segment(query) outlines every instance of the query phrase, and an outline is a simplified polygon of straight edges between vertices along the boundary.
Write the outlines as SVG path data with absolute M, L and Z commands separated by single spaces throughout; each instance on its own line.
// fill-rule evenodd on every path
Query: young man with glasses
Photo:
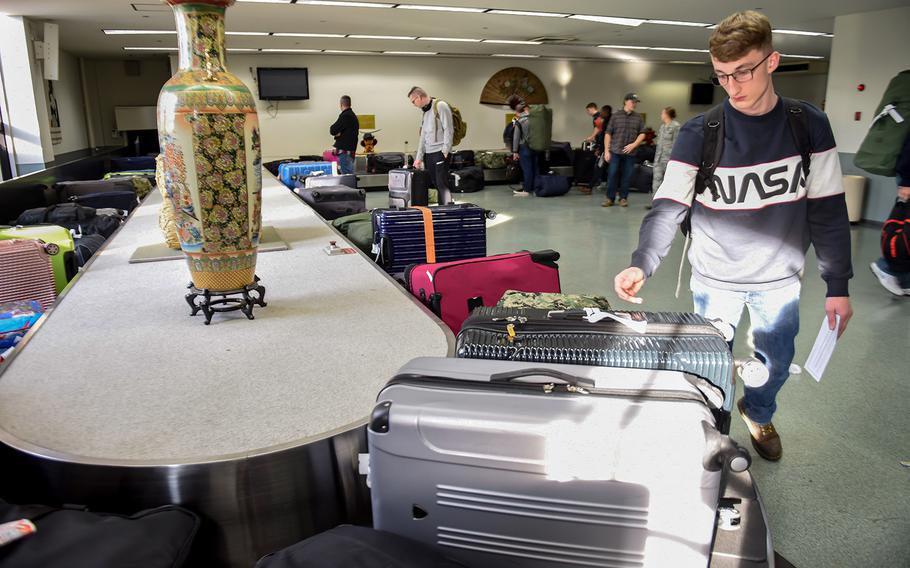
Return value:
M 737 405 L 759 455 L 774 462 L 782 457 L 782 445 L 771 420 L 775 411 L 777 394 L 789 375 L 799 323 L 800 280 L 810 242 L 814 247 L 827 292 L 824 306 L 829 328 L 842 335 L 852 314 L 847 284 L 852 275 L 849 227 L 838 155 L 830 125 L 824 113 L 807 103 L 798 103 L 805 115 L 811 149 L 808 178 L 804 173 L 801 155 L 782 100 L 773 89 L 772 76 L 781 56 L 773 47 L 770 21 L 760 13 L 748 11 L 731 15 L 719 24 L 710 39 L 710 54 L 715 73 L 713 80 L 724 88 L 729 97 L 723 104 L 723 151 L 713 175 L 714 191 L 695 192 L 706 128 L 704 115 L 697 116 L 682 127 L 651 210 L 642 223 L 638 249 L 633 253 L 631 266 L 617 275 L 614 283 L 617 294 L 624 300 L 641 303 L 636 296 L 668 252 L 677 228 L 691 211 L 691 284 L 696 312 L 737 326 L 744 306 L 749 309 L 752 341 L 756 355 L 769 368 L 770 378 L 764 385 L 748 386 Z

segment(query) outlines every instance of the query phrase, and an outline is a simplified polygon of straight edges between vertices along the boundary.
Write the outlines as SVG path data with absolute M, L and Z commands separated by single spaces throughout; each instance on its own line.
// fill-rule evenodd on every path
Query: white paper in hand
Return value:
M 820 330 L 814 345 L 803 368 L 819 383 L 821 378 L 832 355 L 837 341 L 837 330 L 839 329 L 840 315 L 836 315 L 836 319 L 834 330 L 829 329 L 827 317 L 823 318 Z

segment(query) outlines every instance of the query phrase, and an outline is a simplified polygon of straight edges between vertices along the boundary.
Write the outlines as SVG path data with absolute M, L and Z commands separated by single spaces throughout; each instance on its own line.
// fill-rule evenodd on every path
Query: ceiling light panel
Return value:
M 795 30 L 779 29 L 775 29 L 771 31 L 776 34 L 795 35 L 804 36 L 821 37 L 825 37 L 832 38 L 833 34 L 822 32 L 807 31 Z
M 807 55 L 785 54 L 781 54 L 782 57 L 796 58 L 811 59 L 825 59 L 825 56 Z
M 259 52 L 259 48 L 227 48 L 226 51 L 229 52 Z
M 646 46 L 619 45 L 598 45 L 599 48 L 620 49 L 645 50 L 653 49 L 653 48 Z
M 401 9 L 428 11 L 458 12 L 461 13 L 482 13 L 488 10 L 485 8 L 473 8 L 465 7 L 443 6 L 421 5 L 409 5 L 401 4 L 396 6 L 396 8 Z
M 462 38 L 433 37 L 419 37 L 418 40 L 429 41 L 457 42 L 472 43 L 478 43 L 482 41 L 480 39 Z
M 414 40 L 417 38 L 413 36 L 397 36 L 375 35 L 348 35 L 347 37 L 351 39 L 365 39 L 388 40 Z
M 323 50 L 323 53 L 330 54 L 346 54 L 369 55 L 373 55 L 377 52 L 368 51 L 346 50 Z
M 123 50 L 134 51 L 176 51 L 179 49 L 176 47 L 124 47 Z
M 437 55 L 439 52 L 414 51 L 383 51 L 383 54 L 392 55 L 422 56 L 428 56 Z
M 481 42 L 485 43 L 502 44 L 527 45 L 540 45 L 544 42 L 536 41 L 510 40 L 500 40 L 486 39 Z
M 707 53 L 710 51 L 706 49 L 679 48 L 665 47 L 652 47 L 651 50 L 662 51 L 687 52 L 698 53 Z
M 323 50 L 315 49 L 306 49 L 284 48 L 264 48 L 260 51 L 264 52 L 285 53 L 319 53 Z
M 511 54 L 492 54 L 492 57 L 516 58 L 539 58 L 539 55 L 531 55 Z
M 504 10 L 494 9 L 486 12 L 488 14 L 500 15 L 519 16 L 542 17 L 565 18 L 569 17 L 571 14 L 545 12 L 510 10 Z
M 138 30 L 116 29 L 102 29 L 103 33 L 107 35 L 176 35 L 176 30 Z
M 709 23 L 695 22 L 679 21 L 669 20 L 654 20 L 650 19 L 645 22 L 649 24 L 664 25 L 669 25 L 691 27 L 707 27 L 713 25 Z
M 350 1 L 334 0 L 297 0 L 296 5 L 307 5 L 330 6 L 343 7 L 366 8 L 393 8 L 395 4 Z
M 568 17 L 571 19 L 581 20 L 608 24 L 621 25 L 633 27 L 636 27 L 647 21 L 643 19 L 639 19 L 616 17 L 585 15 L 574 14 Z
M 224 35 L 231 36 L 268 36 L 270 32 L 240 32 L 226 31 Z
M 259 3 L 265 3 L 286 4 L 290 4 L 291 0 L 238 0 L 238 2 Z
M 347 37 L 343 34 L 321 33 L 312 33 L 290 32 L 277 32 L 272 34 L 273 36 L 284 37 L 291 37 L 314 38 L 342 38 Z

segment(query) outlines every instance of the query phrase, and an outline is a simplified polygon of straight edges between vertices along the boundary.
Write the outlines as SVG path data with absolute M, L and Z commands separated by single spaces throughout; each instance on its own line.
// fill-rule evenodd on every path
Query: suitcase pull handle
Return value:
M 491 383 L 512 383 L 517 379 L 538 376 L 543 376 L 560 380 L 566 384 L 578 388 L 592 389 L 596 386 L 592 379 L 580 377 L 549 368 L 527 368 L 508 372 L 498 373 L 490 376 Z

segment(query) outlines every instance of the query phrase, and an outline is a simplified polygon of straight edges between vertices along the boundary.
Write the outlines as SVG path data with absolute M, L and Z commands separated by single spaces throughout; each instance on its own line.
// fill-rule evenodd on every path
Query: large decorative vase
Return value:
M 261 226 L 261 155 L 259 125 L 253 96 L 247 87 L 225 68 L 224 27 L 225 11 L 235 0 L 165 0 L 175 11 L 179 46 L 179 70 L 162 88 L 158 101 L 158 126 L 166 193 L 174 207 L 180 246 L 187 258 L 193 284 L 198 289 L 213 291 L 237 290 L 254 283 L 257 249 Z

